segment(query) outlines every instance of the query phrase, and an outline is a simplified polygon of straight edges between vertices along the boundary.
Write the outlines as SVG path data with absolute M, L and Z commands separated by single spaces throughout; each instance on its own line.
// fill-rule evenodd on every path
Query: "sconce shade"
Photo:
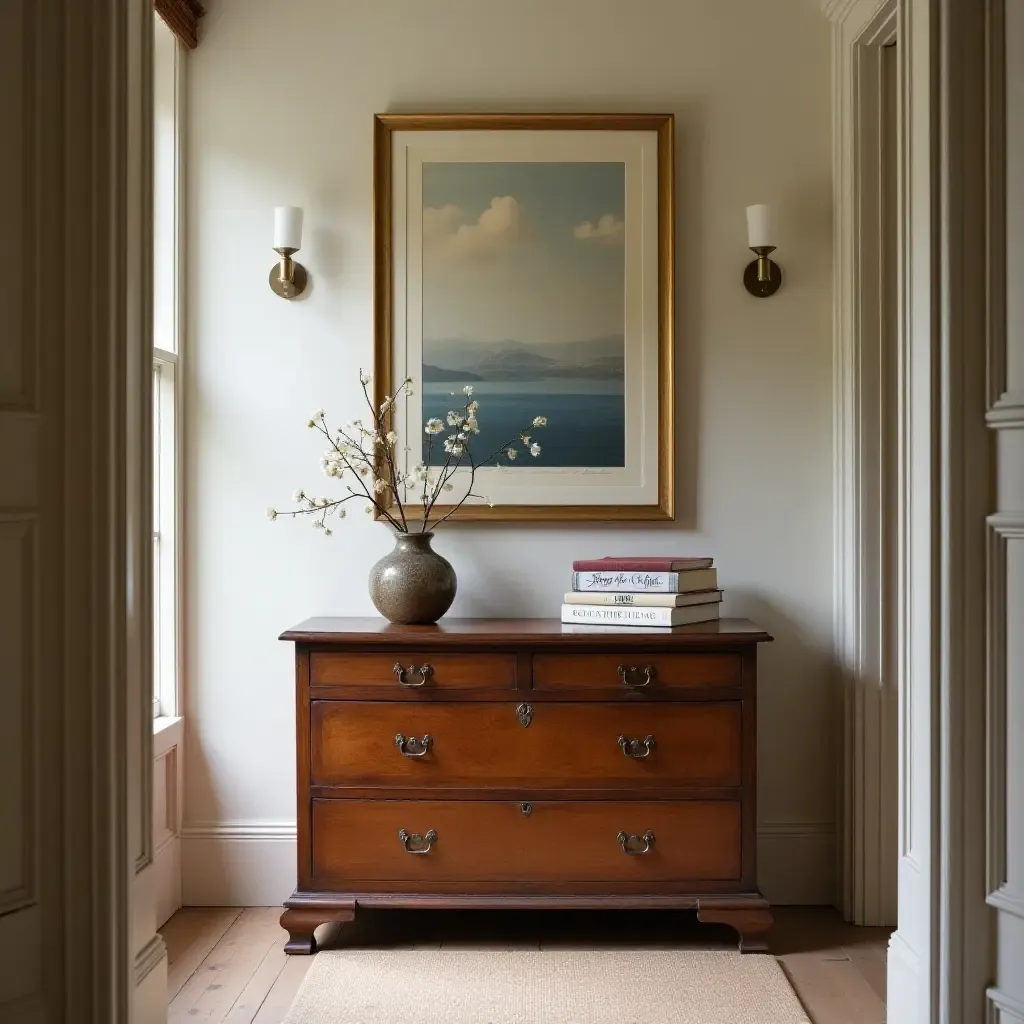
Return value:
M 279 249 L 285 248 L 296 250 L 301 249 L 301 243 L 303 212 L 302 207 L 285 206 L 275 208 L 274 244 L 272 248 Z
M 766 246 L 775 246 L 774 229 L 770 207 L 765 204 L 750 205 L 746 208 L 748 231 L 748 245 L 752 248 Z

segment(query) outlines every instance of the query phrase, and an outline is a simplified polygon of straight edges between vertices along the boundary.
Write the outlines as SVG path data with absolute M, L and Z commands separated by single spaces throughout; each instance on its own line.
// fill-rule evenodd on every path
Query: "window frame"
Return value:
M 153 716 L 159 724 L 181 716 L 183 699 L 183 659 L 182 655 L 183 589 L 182 557 L 183 515 L 183 330 L 184 232 L 183 201 L 184 45 L 154 12 L 154 75 L 165 73 L 167 78 L 154 84 L 154 281 L 153 403 L 154 407 L 154 555 L 153 578 L 154 607 L 153 638 L 154 659 Z M 170 158 L 164 162 L 162 179 L 157 157 L 163 157 L 157 134 L 160 127 L 158 94 L 170 96 L 172 119 Z M 168 213 L 165 231 L 159 230 L 160 205 Z M 158 61 L 161 46 L 171 61 Z

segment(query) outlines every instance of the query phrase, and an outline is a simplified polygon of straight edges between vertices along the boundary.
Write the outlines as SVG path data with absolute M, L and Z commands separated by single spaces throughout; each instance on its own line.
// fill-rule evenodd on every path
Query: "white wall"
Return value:
M 775 901 L 831 901 L 836 748 L 829 671 L 831 635 L 831 220 L 829 27 L 812 0 L 418 0 L 218 0 L 205 19 L 202 46 L 190 56 L 188 135 L 189 311 L 187 378 L 187 597 L 185 902 L 275 902 L 294 881 L 293 652 L 275 639 L 281 630 L 311 614 L 373 614 L 364 583 L 369 568 L 391 545 L 385 527 L 356 517 L 326 539 L 303 524 L 266 521 L 265 507 L 286 504 L 294 487 L 330 490 L 318 470 L 319 446 L 303 424 L 318 405 L 346 419 L 356 413 L 356 370 L 372 363 L 371 128 L 376 111 L 672 111 L 678 120 L 677 277 L 679 520 L 666 526 L 458 526 L 439 536 L 436 546 L 458 569 L 460 590 L 451 615 L 555 615 L 573 557 L 614 553 L 688 552 L 714 555 L 726 590 L 726 614 L 748 615 L 775 633 L 776 643 L 763 648 L 760 699 L 760 850 L 763 889 Z M 269 290 L 272 207 L 286 202 L 306 206 L 306 241 L 300 258 L 313 275 L 306 300 L 285 303 Z M 784 288 L 769 301 L 753 299 L 740 284 L 746 260 L 744 206 L 761 200 L 777 205 Z

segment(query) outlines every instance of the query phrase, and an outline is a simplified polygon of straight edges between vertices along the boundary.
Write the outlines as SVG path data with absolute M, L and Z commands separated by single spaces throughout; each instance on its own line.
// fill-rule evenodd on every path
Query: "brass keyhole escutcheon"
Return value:
M 530 803 L 525 801 L 520 803 L 519 807 L 521 812 L 524 816 L 528 816 L 532 813 L 533 809 L 533 805 Z
M 531 724 L 534 710 L 530 704 L 522 703 L 517 707 L 516 711 L 517 717 L 521 725 L 525 728 Z

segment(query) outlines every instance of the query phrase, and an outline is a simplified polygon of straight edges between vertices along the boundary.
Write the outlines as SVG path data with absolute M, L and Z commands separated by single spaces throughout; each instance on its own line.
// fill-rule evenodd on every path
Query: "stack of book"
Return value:
M 676 626 L 718 619 L 722 594 L 717 585 L 717 573 L 711 558 L 675 557 L 607 557 L 601 559 L 573 561 L 572 592 L 565 594 L 561 617 L 563 623 L 601 625 L 647 626 Z

